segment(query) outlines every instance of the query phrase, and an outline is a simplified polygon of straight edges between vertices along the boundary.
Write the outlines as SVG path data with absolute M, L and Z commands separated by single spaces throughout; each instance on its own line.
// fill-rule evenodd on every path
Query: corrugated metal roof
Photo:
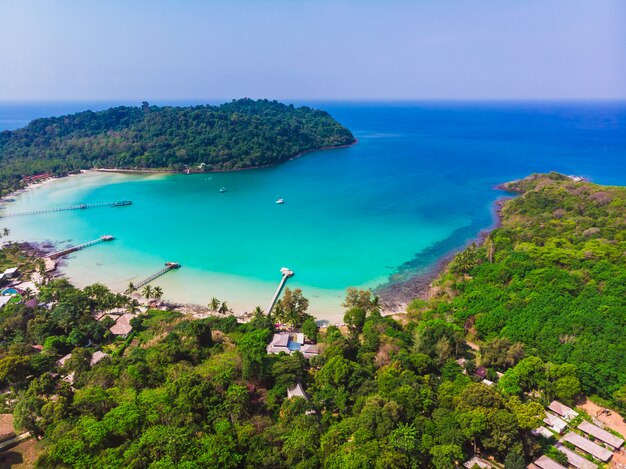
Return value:
M 590 454 L 595 457 L 604 462 L 608 461 L 612 456 L 612 452 L 581 436 L 572 432 L 569 432 L 561 439 L 572 444 L 578 448 Z
M 583 421 L 577 428 L 590 435 L 591 435 L 615 448 L 619 448 L 624 444 L 624 440 L 615 436 L 607 431 L 600 428 L 587 421 Z

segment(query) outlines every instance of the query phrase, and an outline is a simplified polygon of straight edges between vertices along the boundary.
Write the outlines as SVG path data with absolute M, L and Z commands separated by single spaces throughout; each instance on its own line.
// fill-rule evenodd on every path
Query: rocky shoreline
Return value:
M 439 257 L 436 263 L 430 267 L 427 271 L 414 274 L 405 279 L 399 280 L 390 279 L 388 283 L 377 286 L 373 291 L 379 298 L 382 309 L 385 314 L 396 314 L 405 312 L 407 305 L 415 299 L 427 300 L 431 298 L 432 288 L 432 282 L 444 272 L 457 253 L 463 250 L 473 243 L 481 246 L 492 231 L 500 227 L 502 222 L 501 211 L 505 203 L 514 197 L 500 197 L 493 203 L 492 210 L 494 221 L 491 226 L 481 232 L 474 238 L 465 243 L 462 247 L 454 249 Z M 501 184 L 497 189 L 504 190 Z

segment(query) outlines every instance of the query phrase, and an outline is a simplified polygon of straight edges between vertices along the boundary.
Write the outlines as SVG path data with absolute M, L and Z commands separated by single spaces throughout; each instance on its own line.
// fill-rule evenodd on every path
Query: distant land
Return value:
M 297 107 L 267 100 L 255 100 L 244 98 L 217 106 L 206 105 L 182 107 L 172 106 L 152 106 L 145 102 L 139 107 L 120 106 L 97 112 L 86 111 L 64 116 L 35 119 L 24 128 L 0 132 L 0 191 L 4 193 L 23 187 L 23 177 L 41 173 L 49 173 L 59 176 L 87 168 L 162 169 L 174 171 L 205 171 L 234 170 L 266 166 L 286 161 L 304 152 L 353 144 L 356 140 L 350 131 L 331 117 L 327 112 L 306 107 Z

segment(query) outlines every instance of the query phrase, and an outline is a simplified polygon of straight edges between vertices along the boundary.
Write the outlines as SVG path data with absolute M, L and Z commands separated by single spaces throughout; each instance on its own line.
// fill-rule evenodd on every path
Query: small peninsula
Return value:
M 306 107 L 297 107 L 267 100 L 255 100 L 244 98 L 217 106 L 205 105 L 184 107 L 172 106 L 154 106 L 144 102 L 141 107 L 120 106 L 97 112 L 86 111 L 64 116 L 35 119 L 24 128 L 0 132 L 0 192 L 5 193 L 22 187 L 24 176 L 45 173 L 60 175 L 91 168 L 152 169 L 203 171 L 232 170 L 266 166 L 286 161 L 304 152 L 344 146 L 356 143 L 352 133 L 331 117 L 327 112 Z

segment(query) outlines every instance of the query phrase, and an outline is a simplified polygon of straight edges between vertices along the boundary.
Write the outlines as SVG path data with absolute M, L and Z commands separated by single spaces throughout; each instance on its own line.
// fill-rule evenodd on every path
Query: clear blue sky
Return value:
M 227 99 L 244 96 L 292 99 L 626 99 L 626 0 L 332 0 L 233 0 L 211 1 L 86 0 L 64 1 L 0 0 L 0 100 L 189 99 Z

